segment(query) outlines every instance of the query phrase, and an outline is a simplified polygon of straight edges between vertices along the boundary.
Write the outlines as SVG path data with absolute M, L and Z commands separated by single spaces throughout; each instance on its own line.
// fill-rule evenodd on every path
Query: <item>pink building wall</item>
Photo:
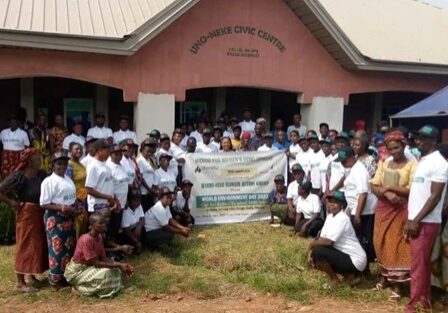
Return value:
M 428 75 L 350 71 L 341 67 L 327 52 L 312 35 L 283 0 L 203 0 L 132 56 L 113 56 L 96 54 L 0 48 L 0 78 L 48 76 L 54 76 L 78 79 L 123 89 L 125 101 L 136 101 L 139 92 L 159 94 L 163 93 L 174 94 L 178 101 L 184 100 L 186 90 L 207 87 L 241 86 L 265 88 L 303 93 L 304 102 L 310 102 L 314 96 L 340 96 L 347 101 L 350 93 L 385 91 L 408 91 L 433 92 L 448 84 L 448 77 Z M 240 49 L 251 56 L 232 56 Z M 202 38 L 204 44 L 193 46 Z

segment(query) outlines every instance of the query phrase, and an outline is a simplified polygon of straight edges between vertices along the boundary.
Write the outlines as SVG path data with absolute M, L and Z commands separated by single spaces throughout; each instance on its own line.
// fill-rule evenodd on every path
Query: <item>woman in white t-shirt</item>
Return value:
M 172 158 L 172 156 L 168 154 L 164 153 L 162 153 L 159 157 L 160 168 L 155 171 L 155 180 L 157 183 L 159 188 L 165 187 L 165 186 L 169 188 L 169 190 L 173 192 L 177 192 L 177 182 L 176 180 L 177 178 L 172 171 L 169 170 L 169 165 Z
M 303 181 L 299 184 L 298 191 L 298 197 L 295 203 L 296 211 L 296 218 L 295 225 L 294 229 L 297 234 L 302 237 L 306 237 L 310 236 L 314 238 L 318 233 L 321 229 L 323 225 L 323 221 L 320 217 L 321 207 L 319 196 L 311 193 L 312 187 L 312 183 L 309 181 Z
M 325 286 L 329 287 L 337 285 L 340 281 L 337 274 L 344 274 L 344 280 L 350 280 L 365 269 L 367 265 L 367 257 L 357 238 L 349 217 L 344 212 L 346 204 L 345 196 L 343 192 L 337 191 L 333 195 L 327 196 L 326 206 L 328 215 L 320 234 L 320 237 L 312 242 L 309 247 L 308 258 L 308 264 L 313 267 L 326 273 L 330 281 L 330 285 Z
M 132 182 L 130 177 L 126 169 L 121 163 L 123 156 L 122 150 L 118 144 L 117 144 L 112 147 L 110 158 L 106 162 L 107 167 L 110 169 L 112 175 L 114 192 L 115 195 L 119 201 L 121 209 L 126 207 L 127 197 L 129 186 Z
M 131 245 L 134 249 L 132 250 L 137 254 L 141 252 L 141 237 L 143 232 L 144 226 L 144 214 L 143 209 L 141 205 L 141 194 L 139 189 L 133 188 L 129 188 L 127 200 L 127 205 L 123 212 L 121 223 L 122 232 L 120 236 L 120 244 L 127 244 Z
M 83 208 L 82 203 L 77 203 L 76 198 L 76 188 L 73 182 L 69 177 L 65 175 L 68 165 L 69 156 L 63 152 L 59 152 L 54 154 L 52 161 L 53 174 L 44 179 L 41 185 L 40 206 L 46 210 L 44 217 L 45 227 L 47 236 L 49 260 L 49 282 L 52 287 L 57 290 L 64 286 L 65 282 L 63 276 L 66 264 L 69 262 L 74 252 L 76 239 L 75 222 L 75 217 L 81 213 Z

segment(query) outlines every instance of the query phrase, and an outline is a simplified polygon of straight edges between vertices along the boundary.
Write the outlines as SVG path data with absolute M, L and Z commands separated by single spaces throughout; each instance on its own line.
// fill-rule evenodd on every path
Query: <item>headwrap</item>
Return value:
M 19 163 L 17 167 L 16 167 L 14 171 L 19 171 L 24 169 L 28 166 L 31 156 L 33 156 L 35 154 L 41 153 L 38 149 L 31 147 L 29 148 L 24 149 L 26 150 L 21 151 L 19 159 Z
M 402 132 L 395 130 L 396 131 L 392 131 L 386 134 L 384 141 L 386 145 L 391 141 L 398 141 L 403 143 L 404 144 L 406 143 L 404 135 L 403 136 Z

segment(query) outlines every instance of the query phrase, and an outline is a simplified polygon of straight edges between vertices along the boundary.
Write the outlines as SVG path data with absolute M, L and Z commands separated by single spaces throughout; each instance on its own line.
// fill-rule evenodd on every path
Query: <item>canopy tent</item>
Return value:
M 423 117 L 427 117 L 448 116 L 448 86 L 437 92 L 425 99 L 398 113 L 389 117 L 391 119 L 418 118 Z

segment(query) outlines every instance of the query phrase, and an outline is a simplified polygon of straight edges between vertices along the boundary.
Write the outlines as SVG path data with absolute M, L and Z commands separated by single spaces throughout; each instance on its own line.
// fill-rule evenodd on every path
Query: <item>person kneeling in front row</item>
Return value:
M 330 287 L 338 284 L 340 280 L 337 274 L 343 275 L 345 280 L 350 280 L 365 269 L 367 265 L 367 257 L 357 238 L 349 217 L 344 212 L 346 202 L 344 193 L 337 191 L 333 195 L 327 196 L 327 202 L 326 206 L 328 215 L 321 232 L 320 237 L 312 242 L 309 247 L 308 260 L 308 264 L 326 273 L 330 280 Z
M 298 191 L 298 197 L 295 204 L 296 206 L 296 215 L 295 228 L 294 226 L 295 233 L 302 237 L 308 237 L 310 236 L 314 238 L 318 235 L 319 232 L 322 228 L 324 223 L 322 219 L 320 218 L 321 206 L 320 200 L 318 195 L 311 193 L 312 187 L 312 183 L 309 181 L 303 181 L 299 184 Z
M 171 216 L 170 207 L 173 201 L 173 192 L 167 187 L 161 187 L 159 195 L 159 201 L 149 210 L 145 214 L 145 225 L 144 244 L 148 247 L 154 249 L 158 248 L 163 245 L 168 245 L 172 242 L 175 232 L 187 237 L 191 234 L 191 229 L 182 225 Z
M 67 281 L 72 287 L 73 292 L 88 296 L 97 296 L 101 298 L 112 297 L 123 288 L 121 272 L 128 276 L 132 275 L 134 270 L 132 266 L 126 263 L 117 262 L 113 261 L 106 257 L 102 235 L 107 231 L 107 223 L 105 218 L 99 213 L 94 213 L 89 217 L 89 221 L 91 229 L 89 233 L 82 235 L 77 242 L 76 249 L 73 257 L 66 267 L 64 275 Z

